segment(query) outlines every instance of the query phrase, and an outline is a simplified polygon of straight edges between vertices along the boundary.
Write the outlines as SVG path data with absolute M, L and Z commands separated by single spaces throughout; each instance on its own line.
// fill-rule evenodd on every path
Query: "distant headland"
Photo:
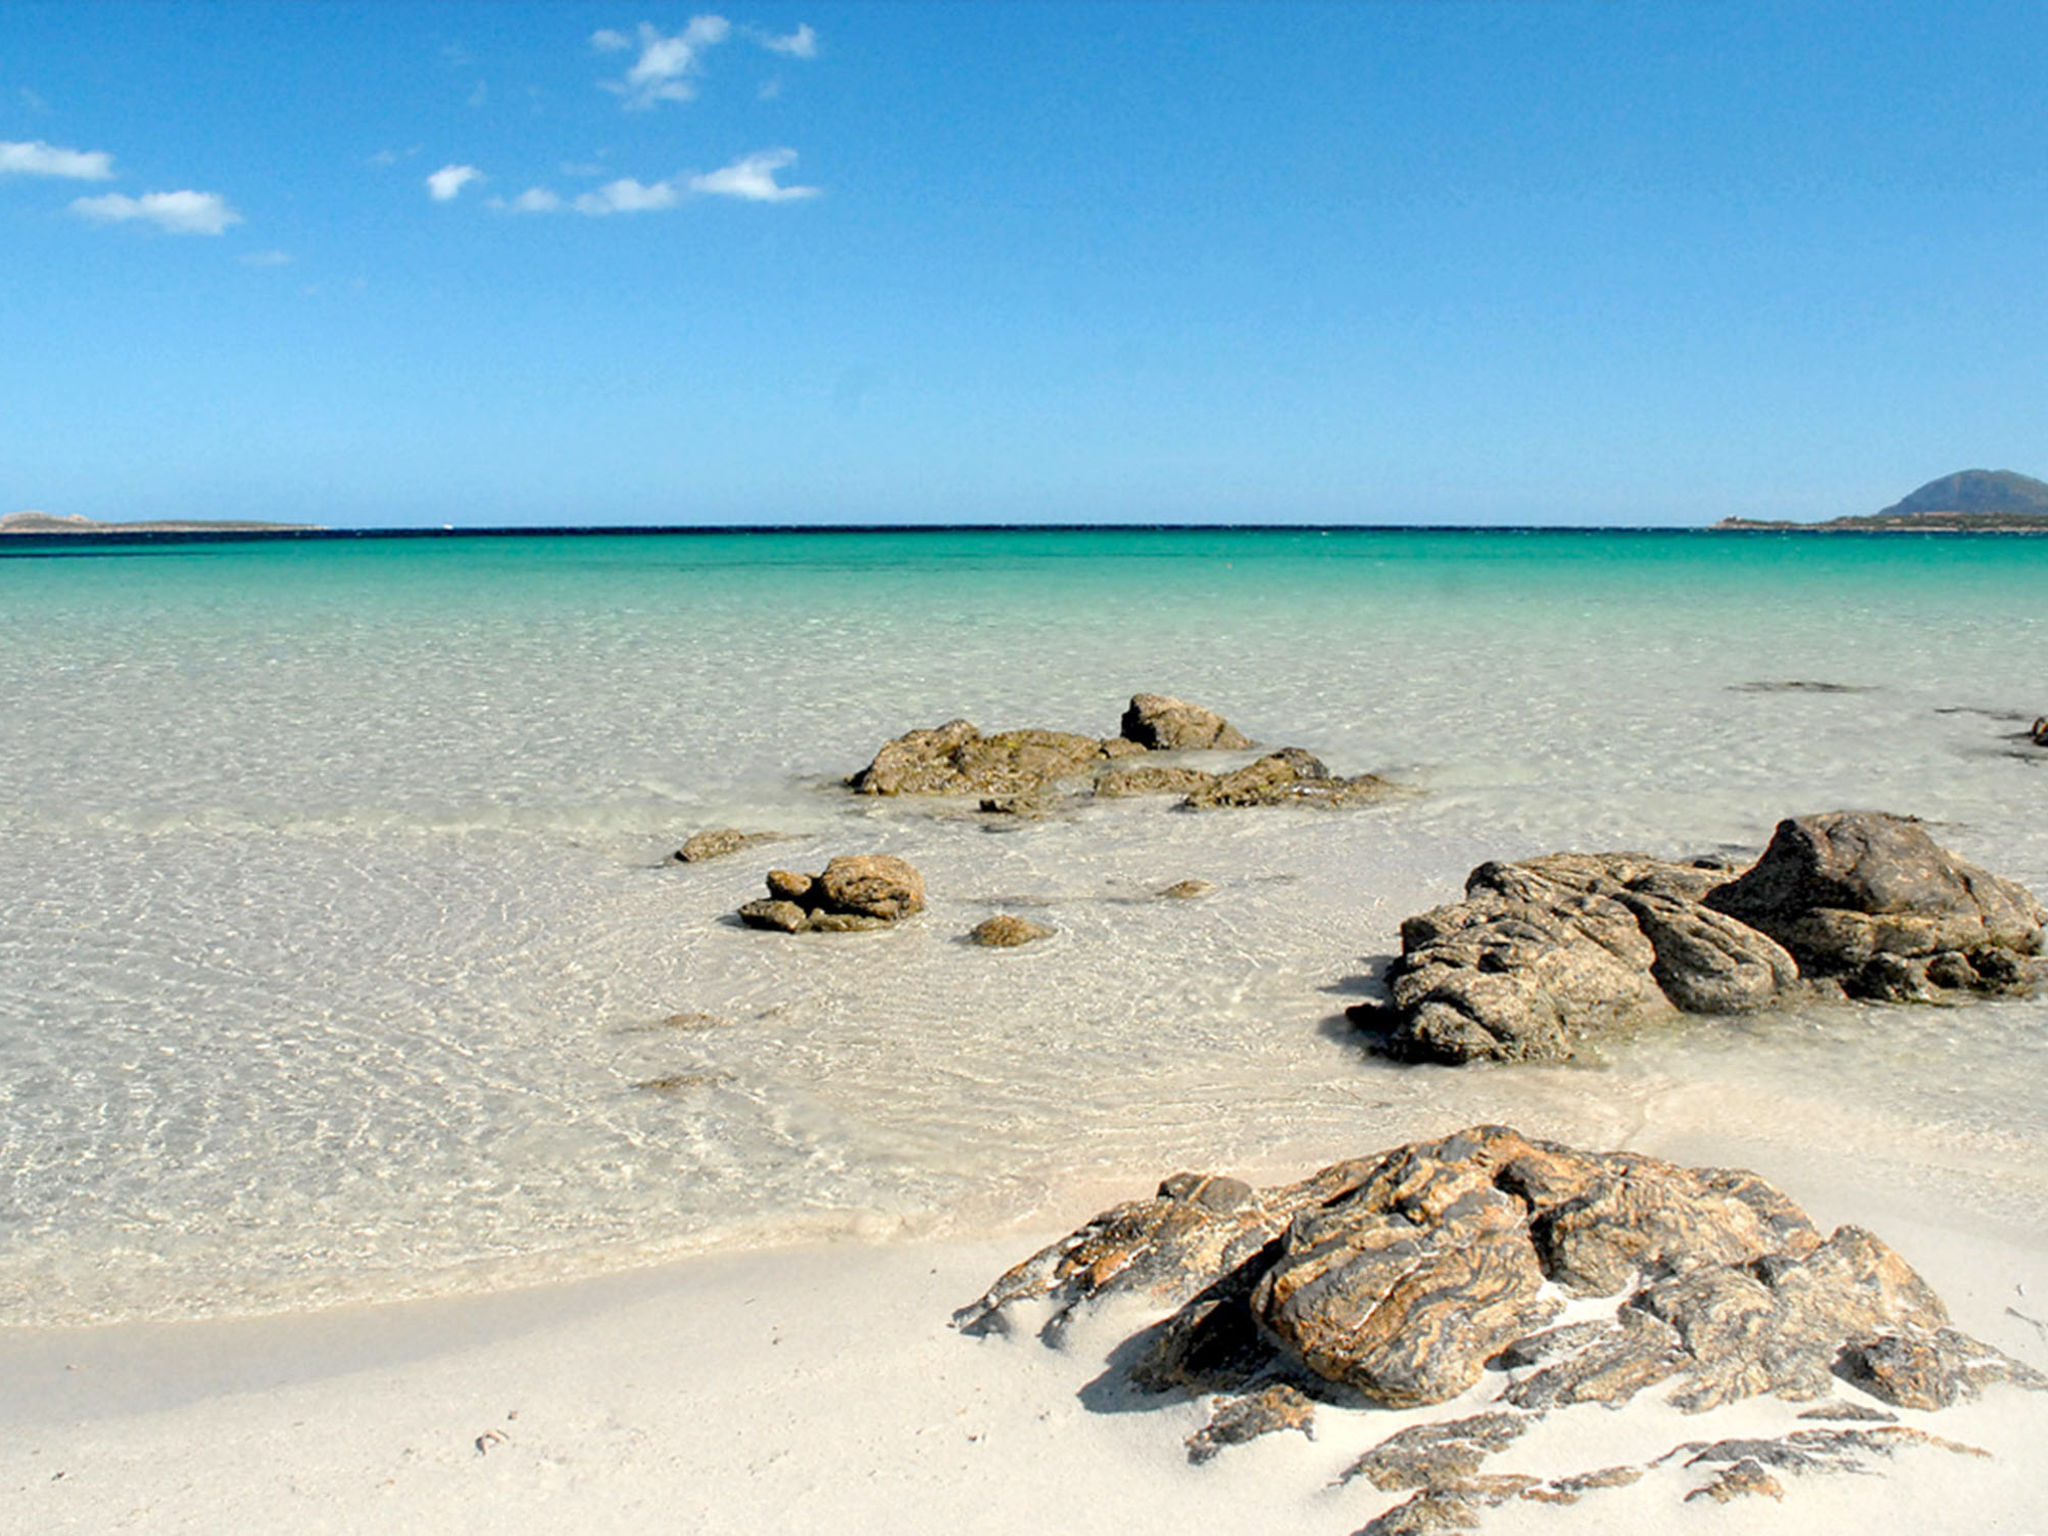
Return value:
M 29 510 L 0 515 L 0 535 L 195 533 L 291 532 L 311 530 L 318 525 L 232 520 L 164 520 L 129 522 L 96 521 L 77 514 L 58 514 Z
M 1730 518 L 1711 525 L 1717 530 L 2018 532 L 2048 532 L 2048 483 L 2014 472 L 1971 469 L 1953 473 L 1924 484 L 1908 496 L 1874 514 L 1842 517 L 1817 523 Z

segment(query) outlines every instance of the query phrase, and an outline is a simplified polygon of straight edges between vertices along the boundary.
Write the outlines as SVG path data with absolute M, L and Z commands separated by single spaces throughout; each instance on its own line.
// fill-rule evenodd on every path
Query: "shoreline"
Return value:
M 208 1527 L 270 1531 L 635 1531 L 650 1528 L 862 1532 L 921 1527 L 1024 1532 L 1078 1516 L 1125 1536 L 1246 1529 L 1248 1523 L 1344 1536 L 1407 1495 L 1332 1483 L 1349 1460 L 1396 1428 L 1484 1405 L 1407 1412 L 1324 1408 L 1312 1439 L 1278 1434 L 1191 1468 L 1181 1444 L 1206 1418 L 1199 1400 L 1113 1398 L 1089 1389 L 1118 1343 L 1150 1316 L 1112 1307 L 1083 1317 L 1058 1351 L 1028 1335 L 971 1339 L 950 1327 L 952 1312 L 1065 1226 L 1029 1232 L 875 1244 L 844 1242 L 693 1256 L 641 1270 L 486 1295 L 247 1318 L 0 1333 L 0 1507 L 19 1528 L 53 1532 Z M 2035 1509 L 2048 1398 L 1996 1388 L 1978 1402 L 1901 1421 L 1992 1453 L 1992 1461 L 1920 1447 L 1902 1451 L 1873 1477 L 1787 1477 L 1783 1504 L 1749 1498 L 1721 1513 L 1716 1530 L 1787 1533 L 1854 1522 L 1876 1532 L 1975 1526 L 2020 1531 Z M 1822 1222 L 1870 1225 L 1947 1299 L 1958 1325 L 2031 1362 L 2048 1362 L 2048 1332 L 2019 1316 L 2036 1296 L 2048 1311 L 2048 1240 L 1945 1229 L 1897 1191 L 1841 1165 L 1823 1186 L 1824 1155 L 1786 1190 Z M 1763 1398 L 1695 1420 L 1648 1399 L 1620 1415 L 1590 1406 L 1557 1414 L 1498 1468 L 1557 1474 L 1655 1454 L 1682 1440 L 1796 1430 L 1799 1405 Z M 1639 1484 L 1561 1510 L 1515 1505 L 1486 1514 L 1484 1531 L 1622 1532 L 1669 1521 L 1690 1475 L 1675 1463 Z M 1654 1133 L 1641 1149 L 1672 1153 Z

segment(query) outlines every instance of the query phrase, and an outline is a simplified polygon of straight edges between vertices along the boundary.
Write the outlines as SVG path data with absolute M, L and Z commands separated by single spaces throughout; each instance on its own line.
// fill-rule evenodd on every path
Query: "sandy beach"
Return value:
M 1404 1496 L 1336 1481 L 1354 1457 L 1397 1428 L 1464 1410 L 1321 1410 L 1314 1439 L 1276 1434 L 1190 1467 L 1181 1442 L 1205 1421 L 1201 1403 L 1093 1388 L 1111 1348 L 1146 1318 L 1106 1307 L 1052 1350 L 1027 1334 L 972 1339 L 949 1326 L 949 1314 L 1051 1231 L 967 1243 L 821 1246 L 710 1257 L 600 1280 L 468 1299 L 259 1319 L 18 1333 L 0 1342 L 0 1524 L 19 1531 L 743 1532 L 1040 1531 L 1080 1523 L 1133 1536 L 1268 1528 L 1344 1536 Z M 1707 1477 L 1674 1458 L 1638 1483 L 1561 1508 L 1516 1502 L 1487 1515 L 1485 1531 L 2029 1532 L 2041 1529 L 2048 1396 L 1997 1387 L 1977 1403 L 1898 1418 L 1990 1458 L 1925 1447 L 1902 1449 L 1880 1476 L 1785 1476 L 1786 1498 L 1683 1502 Z M 1818 1221 L 1859 1219 L 1881 1230 L 1943 1294 L 1961 1327 L 2031 1360 L 2042 1357 L 2048 1247 L 1943 1230 L 1899 1192 L 1867 1187 L 1806 1196 Z M 1488 1469 L 1557 1475 L 1661 1455 L 1682 1442 L 1801 1429 L 1799 1405 L 1758 1399 L 1694 1419 L 1645 1397 L 1622 1414 L 1591 1405 L 1558 1414 Z

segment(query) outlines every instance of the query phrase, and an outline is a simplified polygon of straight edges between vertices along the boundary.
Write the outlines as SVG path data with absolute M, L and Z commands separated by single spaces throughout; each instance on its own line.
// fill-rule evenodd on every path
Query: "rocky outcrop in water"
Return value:
M 744 904 L 737 914 L 750 927 L 786 932 L 848 932 L 889 926 L 925 907 L 925 887 L 920 873 L 906 861 L 888 854 L 835 857 L 818 876 L 777 869 L 766 875 L 769 897 Z
M 1119 737 L 1101 738 L 1035 728 L 985 734 L 964 718 L 932 729 L 914 730 L 884 744 L 871 763 L 846 781 L 855 792 L 868 795 L 975 796 L 990 814 L 1033 815 L 1065 799 L 1173 795 L 1187 809 L 1286 804 L 1336 806 L 1363 805 L 1395 793 L 1394 787 L 1374 776 L 1339 777 L 1303 748 L 1284 748 L 1230 772 L 1210 772 L 1179 761 L 1153 762 L 1155 754 L 1247 749 L 1253 744 L 1216 712 L 1159 694 L 1137 694 L 1125 712 Z
M 1762 1395 L 1832 1403 L 1843 1384 L 1903 1407 L 1941 1407 L 1999 1384 L 2048 1391 L 2048 1377 L 1953 1328 L 1939 1296 L 1873 1233 L 1848 1225 L 1824 1235 L 1786 1195 L 1748 1171 L 1682 1167 L 1634 1152 L 1587 1153 L 1488 1125 L 1329 1166 L 1299 1183 L 1260 1190 L 1228 1177 L 1177 1174 L 1150 1199 L 1119 1205 L 1014 1267 L 955 1319 L 968 1332 L 1006 1331 L 1026 1306 L 1045 1318 L 1041 1335 L 1056 1341 L 1079 1311 L 1111 1296 L 1145 1298 L 1168 1312 L 1112 1354 L 1129 1386 L 1146 1393 L 1217 1394 L 1212 1422 L 1188 1441 L 1194 1460 L 1270 1429 L 1307 1429 L 1317 1401 L 1408 1409 L 1447 1401 L 1489 1382 L 1490 1408 L 1393 1434 L 1344 1473 L 1384 1490 L 1421 1490 L 1368 1530 L 1465 1529 L 1486 1505 L 1523 1497 L 1560 1502 L 1643 1477 L 1649 1466 L 1606 1468 L 1562 1478 L 1488 1477 L 1481 1466 L 1545 1415 L 1592 1403 L 1619 1408 L 1647 1390 L 1694 1414 Z M 1918 1430 L 1802 1430 L 1776 1441 L 1688 1442 L 1689 1462 L 1811 1470 L 1830 1455 L 1846 1467 Z M 1729 1494 L 1769 1490 L 1734 1487 L 1748 1476 L 1716 1475 Z M 1872 1417 L 1847 1401 L 1835 1418 Z M 1568 1301 L 1582 1316 L 1558 1324 Z
M 1956 858 L 1910 819 L 1876 812 L 1840 812 L 1782 821 L 1762 858 L 1741 874 L 1711 861 L 1685 865 L 1638 854 L 1557 854 L 1518 863 L 1484 863 L 1467 878 L 1466 900 L 1411 917 L 1401 925 L 1402 953 L 1385 976 L 1392 1006 L 1367 1004 L 1350 1011 L 1399 1058 L 1445 1062 L 1564 1059 L 1588 1036 L 1674 1013 L 1743 1013 L 1820 990 L 1882 1001 L 1933 1001 L 1946 996 L 2025 989 L 2041 946 L 2043 910 L 2025 889 Z
M 1143 692 L 1134 696 L 1121 719 L 1120 737 L 1150 750 L 1249 749 L 1254 743 L 1216 712 L 1167 696 Z

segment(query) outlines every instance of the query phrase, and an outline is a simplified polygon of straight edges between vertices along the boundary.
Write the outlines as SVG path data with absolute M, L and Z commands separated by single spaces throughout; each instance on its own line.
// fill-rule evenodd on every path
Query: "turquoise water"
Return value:
M 1913 1015 L 1874 1009 L 1681 1032 L 1580 1069 L 1454 1074 L 1395 1070 L 1363 1058 L 1333 1020 L 1407 912 L 1453 897 L 1471 863 L 1561 848 L 1754 849 L 1781 815 L 1860 804 L 1922 814 L 1963 854 L 2048 890 L 2042 762 L 2016 735 L 2048 702 L 2039 674 L 2048 542 L 2023 538 L 1632 533 L 1229 530 L 515 536 L 0 548 L 0 1308 L 18 1322 L 237 1310 L 486 1286 L 613 1267 L 705 1245 L 974 1229 L 1042 1219 L 1185 1164 L 1278 1170 L 1480 1117 L 1611 1143 L 1733 1144 L 1794 1162 L 1820 1123 L 1903 1193 L 2018 1222 L 2042 1191 L 2004 1169 L 2048 1166 L 2041 1009 L 2031 1003 Z M 1341 772 L 1381 771 L 1422 793 L 1366 812 L 1185 815 L 1131 803 L 997 832 L 971 813 L 855 800 L 836 786 L 889 735 L 954 717 L 1109 733 L 1138 689 L 1208 702 L 1264 743 L 1308 746 Z M 904 853 L 927 873 L 933 911 L 900 932 L 814 942 L 764 938 L 724 921 L 768 866 L 872 849 Z M 661 860 L 690 830 L 729 823 L 789 834 L 769 855 L 686 869 Z M 1048 946 L 994 957 L 954 941 L 989 911 L 1029 908 L 1061 930 Z M 1220 886 L 1200 904 L 1152 901 L 1158 887 L 1194 874 Z

